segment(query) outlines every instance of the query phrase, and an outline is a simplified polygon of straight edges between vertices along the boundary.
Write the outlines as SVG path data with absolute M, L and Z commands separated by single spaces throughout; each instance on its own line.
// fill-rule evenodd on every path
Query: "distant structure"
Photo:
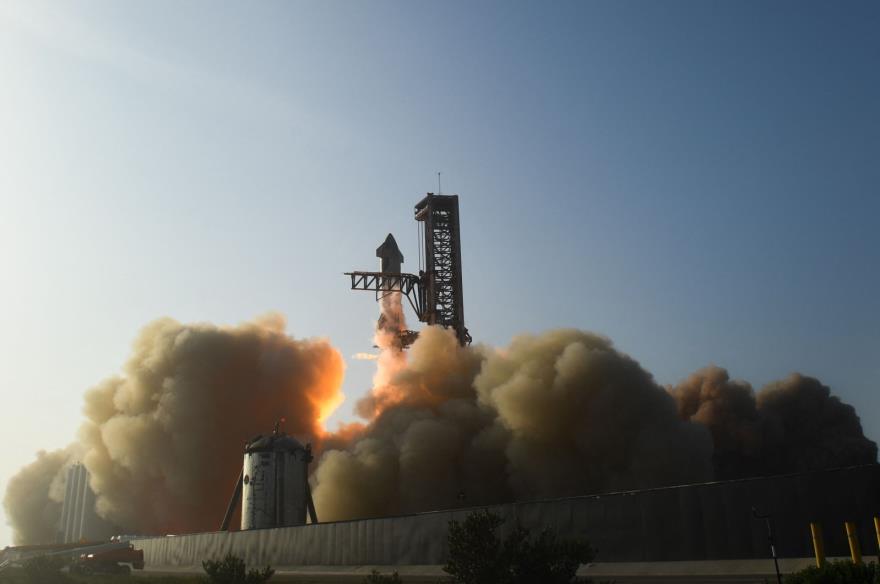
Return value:
M 430 325 L 440 325 L 454 330 L 461 345 L 471 344 L 471 339 L 464 320 L 462 270 L 458 196 L 428 194 L 415 207 L 414 219 L 422 224 L 423 246 L 420 264 L 425 266 L 418 275 L 399 272 L 404 258 L 391 234 L 377 250 L 377 256 L 381 258 L 381 272 L 370 272 L 358 271 L 344 273 L 351 277 L 351 290 L 375 291 L 377 299 L 383 294 L 398 292 L 406 297 L 419 320 Z M 404 331 L 400 339 L 404 346 L 412 343 L 416 336 L 409 331 Z
M 313 458 L 310 445 L 303 446 L 299 441 L 279 430 L 280 423 L 276 423 L 273 434 L 256 436 L 245 445 L 243 468 L 219 530 L 227 531 L 238 500 L 242 499 L 241 530 L 297 526 L 306 524 L 307 513 L 313 525 L 318 522 L 308 481 L 308 467 Z
M 98 517 L 95 511 L 95 495 L 89 485 L 89 473 L 83 464 L 77 462 L 70 466 L 67 471 L 65 494 L 62 506 L 62 514 L 57 537 L 57 543 L 74 543 L 84 541 L 92 541 L 103 538 L 108 530 L 107 524 Z

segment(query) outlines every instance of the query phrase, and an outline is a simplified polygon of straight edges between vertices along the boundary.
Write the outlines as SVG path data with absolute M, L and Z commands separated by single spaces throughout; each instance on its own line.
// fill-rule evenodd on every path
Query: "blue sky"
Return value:
M 121 368 L 138 328 L 156 317 L 234 324 L 274 309 L 287 315 L 291 335 L 329 337 L 346 357 L 370 349 L 376 307 L 371 295 L 350 292 L 342 271 L 375 267 L 374 250 L 390 231 L 396 235 L 411 270 L 416 264 L 416 230 L 411 208 L 443 172 L 443 191 L 461 194 L 466 318 L 476 341 L 504 346 L 516 333 L 566 326 L 603 332 L 667 384 L 713 362 L 758 386 L 796 370 L 818 377 L 859 410 L 868 436 L 880 440 L 880 271 L 880 200 L 880 6 L 875 2 L 258 2 L 145 2 L 8 0 L 0 5 L 0 407 L 0 486 L 40 448 L 59 448 L 75 436 L 82 391 Z M 348 359 L 346 402 L 331 421 L 351 419 L 351 406 L 369 385 L 373 363 Z M 0 547 L 11 542 L 7 528 L 0 525 Z

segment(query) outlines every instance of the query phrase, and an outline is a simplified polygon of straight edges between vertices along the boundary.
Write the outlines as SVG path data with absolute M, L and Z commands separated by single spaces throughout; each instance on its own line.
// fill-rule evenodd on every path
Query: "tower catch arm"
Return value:
M 420 277 L 413 274 L 401 273 L 367 272 L 357 271 L 344 273 L 351 278 L 351 290 L 374 291 L 378 298 L 387 293 L 399 292 L 406 297 L 420 321 L 424 321 L 425 309 L 425 296 Z

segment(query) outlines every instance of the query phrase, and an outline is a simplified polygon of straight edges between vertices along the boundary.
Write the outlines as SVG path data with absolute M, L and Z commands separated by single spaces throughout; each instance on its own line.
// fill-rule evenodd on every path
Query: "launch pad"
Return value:
M 428 194 L 415 206 L 414 217 L 421 224 L 422 240 L 420 244 L 420 265 L 424 266 L 418 274 L 402 273 L 400 268 L 403 258 L 392 235 L 377 249 L 377 255 L 382 261 L 380 272 L 353 271 L 344 273 L 351 277 L 351 289 L 376 292 L 377 299 L 386 294 L 398 293 L 407 298 L 419 321 L 431 325 L 439 325 L 453 330 L 461 345 L 469 345 L 472 340 L 464 321 L 460 228 L 458 196 Z M 414 342 L 417 333 L 410 331 L 400 331 L 401 345 L 405 347 Z

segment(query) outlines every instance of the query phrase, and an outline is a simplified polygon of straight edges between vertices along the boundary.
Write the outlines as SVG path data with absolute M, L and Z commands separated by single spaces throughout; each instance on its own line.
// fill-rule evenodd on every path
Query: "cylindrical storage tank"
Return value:
M 312 459 L 311 450 L 283 432 L 265 436 L 259 436 L 248 443 L 245 448 L 242 481 L 242 530 L 303 525 L 306 521 L 308 498 L 308 466 Z

